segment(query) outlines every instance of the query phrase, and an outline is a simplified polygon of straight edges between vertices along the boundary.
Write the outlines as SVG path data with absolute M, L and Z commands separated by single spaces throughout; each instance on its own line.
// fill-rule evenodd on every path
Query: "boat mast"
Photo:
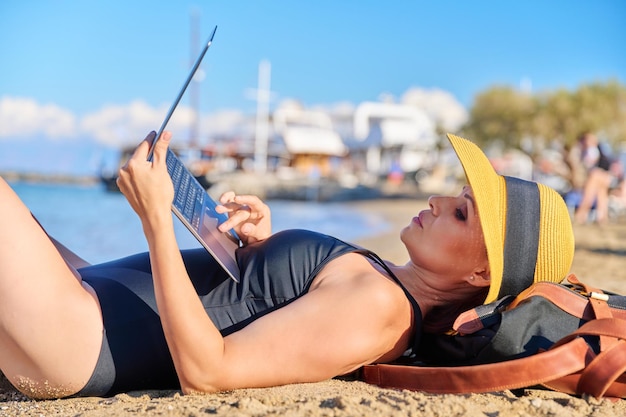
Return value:
M 189 138 L 188 145 L 190 148 L 194 148 L 198 146 L 199 118 L 199 79 L 195 75 L 191 82 L 189 94 L 190 94 L 190 106 L 192 110 L 191 121 L 189 132 Z M 199 14 L 198 10 L 194 8 L 191 12 L 191 18 L 190 57 L 190 68 L 193 66 L 197 55 L 198 47 L 198 36 Z
M 262 60 L 259 65 L 258 74 L 258 82 L 256 99 L 257 103 L 255 141 L 255 151 L 254 164 L 256 173 L 264 174 L 267 170 L 268 137 L 269 135 L 269 106 L 271 91 L 270 92 L 271 65 L 268 60 Z

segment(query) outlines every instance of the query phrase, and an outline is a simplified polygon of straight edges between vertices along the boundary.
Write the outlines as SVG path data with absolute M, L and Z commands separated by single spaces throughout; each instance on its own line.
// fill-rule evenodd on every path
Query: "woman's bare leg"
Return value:
M 598 188 L 596 200 L 597 201 L 596 206 L 596 222 L 600 224 L 605 224 L 608 222 L 609 202 L 609 191 L 611 184 L 612 178 L 611 174 L 607 172 L 603 172 L 598 181 L 600 183 Z
M 78 280 L 45 233 L 32 216 L 30 212 L 4 180 L 0 177 L 0 369 L 16 388 L 27 395 L 38 398 L 55 398 L 73 394 L 83 388 L 93 372 L 101 347 L 103 326 L 99 304 L 93 290 L 87 285 Z
M 597 218 L 599 222 L 605 221 L 608 216 L 608 190 L 611 180 L 610 174 L 598 168 L 591 170 L 584 186 L 582 199 L 575 214 L 575 219 L 578 224 L 583 224 L 588 221 L 589 213 L 595 201 L 596 202 Z

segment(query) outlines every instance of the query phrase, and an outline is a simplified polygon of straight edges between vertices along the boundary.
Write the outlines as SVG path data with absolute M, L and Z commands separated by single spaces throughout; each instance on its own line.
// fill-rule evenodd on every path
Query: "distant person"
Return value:
M 566 196 L 572 189 L 572 185 L 570 179 L 570 170 L 568 165 L 565 160 L 562 149 L 556 149 L 546 148 L 541 151 L 537 158 L 533 173 L 533 180 L 544 184 L 554 189 L 562 195 Z
M 572 181 L 574 188 L 580 190 L 581 198 L 575 210 L 574 218 L 577 224 L 588 223 L 590 216 L 590 212 L 595 205 L 595 221 L 600 224 L 608 222 L 609 206 L 609 192 L 612 188 L 617 187 L 623 176 L 623 168 L 620 162 L 612 157 L 603 145 L 598 140 L 595 134 L 589 132 L 585 132 L 579 136 L 577 143 L 570 152 L 568 160 L 572 169 Z
M 399 161 L 394 160 L 391 165 L 389 172 L 387 176 L 387 183 L 397 186 L 401 184 L 404 180 L 404 174 L 403 170 Z
M 171 133 L 156 143 L 153 162 L 145 160 L 155 135 L 152 131 L 120 171 L 118 185 L 141 220 L 150 252 L 75 270 L 65 248 L 51 240 L 5 181 L 0 182 L 0 369 L 18 390 L 33 398 L 59 398 L 69 396 L 107 396 L 126 391 L 148 389 L 181 389 L 184 394 L 319 381 L 349 373 L 367 364 L 391 362 L 418 346 L 422 332 L 447 332 L 460 312 L 507 295 L 516 295 L 536 281 L 560 282 L 569 271 L 575 247 L 569 214 L 561 196 L 543 184 L 499 176 L 476 144 L 449 134 L 449 138 L 465 170 L 469 185 L 454 197 L 430 196 L 429 209 L 418 212 L 398 234 L 411 259 L 404 266 L 385 262 L 370 251 L 323 234 L 302 230 L 289 230 L 271 234 L 270 208 L 256 197 L 224 193 L 218 211 L 230 214 L 222 229 L 234 228 L 246 244 L 236 252 L 242 280 L 234 282 L 204 249 L 179 251 L 170 207 L 175 193 L 164 162 Z

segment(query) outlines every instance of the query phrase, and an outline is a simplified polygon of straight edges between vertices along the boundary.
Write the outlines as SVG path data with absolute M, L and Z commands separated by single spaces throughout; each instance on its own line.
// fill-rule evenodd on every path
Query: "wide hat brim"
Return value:
M 491 283 L 485 303 L 489 303 L 506 295 L 517 295 L 518 289 L 515 294 L 505 294 L 500 289 L 511 289 L 510 282 L 503 286 L 503 273 L 508 281 L 517 280 L 515 274 L 505 273 L 505 262 L 509 265 L 517 261 L 514 255 L 505 260 L 505 248 L 507 213 L 507 182 L 504 177 L 496 173 L 491 163 L 479 147 L 470 141 L 448 133 L 447 136 L 463 167 L 468 183 L 472 188 L 484 237 L 489 262 Z M 561 196 L 550 188 L 533 182 L 523 181 L 538 188 L 538 205 L 536 218 L 531 219 L 537 228 L 536 236 L 531 238 L 536 244 L 536 254 L 532 258 L 530 277 L 520 279 L 521 283 L 513 284 L 527 286 L 538 281 L 560 282 L 568 273 L 573 259 L 574 247 L 574 237 L 568 210 Z M 523 233 L 516 231 L 518 235 Z

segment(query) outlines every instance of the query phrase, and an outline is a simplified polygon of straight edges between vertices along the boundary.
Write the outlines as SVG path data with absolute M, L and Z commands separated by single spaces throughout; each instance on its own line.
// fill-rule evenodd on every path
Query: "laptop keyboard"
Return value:
M 186 220 L 196 229 L 198 229 L 202 207 L 202 201 L 205 194 L 205 190 L 185 167 L 172 151 L 168 149 L 166 161 L 168 172 L 173 182 L 175 194 L 174 196 L 173 205 Z

